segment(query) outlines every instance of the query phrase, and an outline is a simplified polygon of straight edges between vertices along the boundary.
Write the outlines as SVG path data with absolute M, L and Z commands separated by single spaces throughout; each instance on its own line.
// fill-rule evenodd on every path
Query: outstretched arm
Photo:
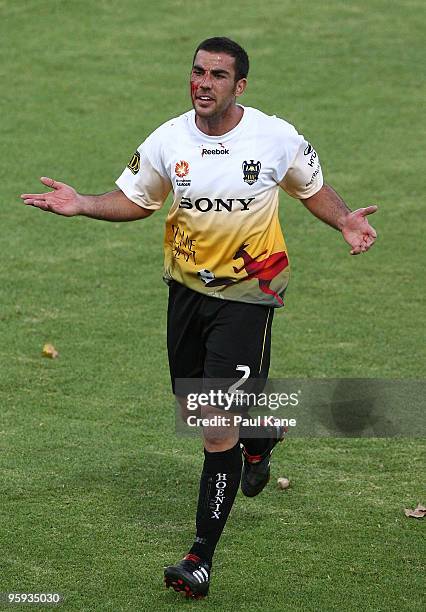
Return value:
M 21 194 L 24 204 L 38 208 L 45 211 L 69 217 L 80 215 L 96 219 L 111 221 L 130 221 L 144 218 L 150 216 L 153 211 L 139 206 L 126 197 L 120 189 L 100 195 L 81 195 L 75 189 L 68 185 L 43 176 L 40 182 L 54 190 L 40 194 Z
M 377 206 L 370 206 L 352 211 L 347 206 L 337 193 L 329 185 L 324 185 L 321 189 L 311 197 L 301 200 L 304 205 L 311 213 L 324 222 L 333 227 L 341 231 L 345 240 L 351 247 L 350 255 L 356 255 L 367 251 L 374 243 L 377 237 L 376 230 L 367 222 L 366 216 L 377 211 Z

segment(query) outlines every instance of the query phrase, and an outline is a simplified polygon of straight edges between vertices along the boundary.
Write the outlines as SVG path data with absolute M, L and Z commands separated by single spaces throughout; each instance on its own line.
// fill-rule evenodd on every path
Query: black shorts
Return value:
M 267 380 L 270 362 L 271 330 L 274 309 L 266 306 L 220 299 L 203 295 L 173 281 L 169 288 L 167 339 L 169 362 L 173 392 L 176 393 L 176 379 L 224 379 L 237 381 L 248 373 L 250 379 Z

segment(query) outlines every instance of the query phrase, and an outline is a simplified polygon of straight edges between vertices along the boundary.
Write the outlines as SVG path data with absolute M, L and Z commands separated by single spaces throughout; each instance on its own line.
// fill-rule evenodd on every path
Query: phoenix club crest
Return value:
M 254 162 L 254 160 L 250 160 L 250 162 L 244 161 L 242 165 L 244 181 L 250 185 L 254 184 L 258 179 L 261 167 L 261 161 Z

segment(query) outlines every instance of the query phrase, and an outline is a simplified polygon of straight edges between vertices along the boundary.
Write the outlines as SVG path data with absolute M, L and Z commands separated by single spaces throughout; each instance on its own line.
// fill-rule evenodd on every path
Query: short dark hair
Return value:
M 199 50 L 203 50 L 211 52 L 223 52 L 234 58 L 235 62 L 235 80 L 237 81 L 248 76 L 249 68 L 249 59 L 246 51 L 236 42 L 226 37 L 214 37 L 205 40 L 199 44 L 195 51 L 193 59 L 193 63 Z

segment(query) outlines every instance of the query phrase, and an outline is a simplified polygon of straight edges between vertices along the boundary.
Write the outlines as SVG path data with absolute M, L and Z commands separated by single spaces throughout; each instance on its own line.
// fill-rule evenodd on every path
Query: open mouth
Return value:
M 197 96 L 197 100 L 198 100 L 202 102 L 210 102 L 215 100 L 212 97 L 208 96 Z

